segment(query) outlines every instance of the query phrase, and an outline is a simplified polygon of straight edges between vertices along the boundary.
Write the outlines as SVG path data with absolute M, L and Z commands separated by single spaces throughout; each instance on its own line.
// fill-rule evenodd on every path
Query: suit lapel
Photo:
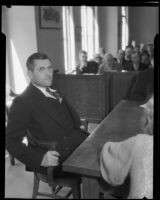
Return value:
M 69 130 L 68 128 L 64 126 L 64 122 L 61 119 L 59 114 L 55 108 L 54 110 L 54 106 L 52 106 L 47 102 L 48 100 L 46 96 L 37 88 L 31 84 L 30 83 L 30 87 L 35 100 L 37 106 L 47 114 L 55 121 L 64 129 L 68 131 Z M 57 100 L 52 99 L 54 100 L 51 100 L 56 103 Z

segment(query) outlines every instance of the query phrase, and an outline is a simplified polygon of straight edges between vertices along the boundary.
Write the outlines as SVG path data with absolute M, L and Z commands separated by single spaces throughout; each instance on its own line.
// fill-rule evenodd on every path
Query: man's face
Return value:
M 109 66 L 112 67 L 114 61 L 112 56 L 111 55 L 107 55 L 109 56 L 104 57 L 104 63 Z
M 138 54 L 134 53 L 136 54 L 132 54 L 131 58 L 132 62 L 138 64 L 140 62 L 140 58 Z
M 128 60 L 129 59 L 131 58 L 132 50 L 131 48 L 127 48 L 125 52 L 125 56 Z
M 122 60 L 124 56 L 124 52 L 121 50 L 118 51 L 118 56 L 117 56 L 119 60 Z
M 80 61 L 82 62 L 86 62 L 87 60 L 87 54 L 83 53 L 81 53 L 79 57 Z
M 53 67 L 49 59 L 39 60 L 41 59 L 35 59 L 33 65 L 34 63 L 34 66 L 33 71 L 29 70 L 28 69 L 28 74 L 30 78 L 31 82 L 32 82 L 37 85 L 42 87 L 46 87 L 51 86 L 52 82 L 53 72 Z

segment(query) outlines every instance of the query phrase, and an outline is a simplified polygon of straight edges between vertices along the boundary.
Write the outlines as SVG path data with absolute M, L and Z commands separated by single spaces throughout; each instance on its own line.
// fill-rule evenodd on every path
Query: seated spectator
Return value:
M 143 51 L 147 50 L 146 49 L 146 45 L 144 43 L 140 43 L 140 52 L 142 55 Z
M 113 63 L 114 61 L 113 62 L 113 58 L 112 54 L 108 53 L 104 55 L 103 59 L 103 63 L 99 66 L 99 71 L 98 69 L 99 74 L 102 74 L 107 71 L 112 70 Z
M 102 64 L 103 62 L 103 57 L 98 53 L 97 52 L 94 56 L 94 60 L 97 64 L 98 62 L 98 66 Z
M 85 51 L 80 51 L 79 53 L 79 57 L 80 63 L 76 68 L 76 72 L 77 74 L 92 73 L 96 74 L 98 71 L 98 64 L 94 61 L 87 61 L 87 52 Z
M 130 71 L 141 71 L 145 70 L 149 68 L 149 66 L 145 64 L 140 62 L 140 53 L 136 52 L 133 52 L 131 56 L 131 61 L 133 62 L 127 65 L 124 65 L 126 66 L 122 68 L 125 70 Z
M 148 51 L 145 50 L 145 52 L 144 50 L 142 54 L 141 52 L 141 63 L 148 64 L 146 65 L 150 66 L 150 57 Z
M 117 63 L 122 64 L 124 57 L 124 51 L 121 49 L 119 49 L 117 55 Z
M 113 186 L 118 186 L 123 184 L 129 174 L 130 180 L 130 187 L 129 194 L 127 199 L 141 199 L 145 197 L 149 199 L 153 199 L 153 110 L 153 96 L 146 105 L 144 116 L 142 119 L 143 125 L 143 132 L 138 134 L 123 141 L 119 142 L 107 142 L 103 147 L 100 156 L 100 168 L 103 179 L 108 183 Z
M 134 49 L 134 51 L 139 53 L 140 51 L 140 47 L 137 43 Z
M 151 60 L 154 56 L 154 45 L 152 43 L 148 43 L 147 48 L 147 50 L 150 56 L 150 62 Z
M 132 43 L 132 48 L 135 49 L 136 45 L 136 41 L 134 40 L 132 40 L 131 45 Z
M 132 64 L 131 57 L 132 52 L 132 48 L 129 46 L 127 46 L 125 50 L 125 53 L 124 58 L 122 62 L 122 67 L 125 71 L 125 69 L 128 64 Z

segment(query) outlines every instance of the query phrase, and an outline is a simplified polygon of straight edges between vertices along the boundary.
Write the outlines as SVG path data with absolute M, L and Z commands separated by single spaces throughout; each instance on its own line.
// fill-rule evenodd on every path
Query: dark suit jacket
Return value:
M 152 94 L 154 94 L 154 69 L 152 68 L 147 69 L 149 70 L 142 71 L 140 72 L 136 78 L 136 79 L 131 89 L 130 88 L 130 93 L 127 99 L 129 100 L 138 101 L 144 103 L 148 101 Z
M 27 146 L 21 142 L 24 136 L 26 136 L 26 130 L 29 130 L 32 135 L 37 139 L 41 141 L 57 141 L 58 145 L 56 150 L 60 153 L 60 161 L 63 162 L 74 150 L 89 134 L 80 129 L 80 120 L 77 114 L 73 108 L 69 105 L 64 98 L 61 104 L 56 100 L 52 98 L 45 96 L 41 91 L 31 84 L 30 84 L 22 94 L 15 98 L 9 112 L 7 129 L 6 136 L 6 147 L 9 153 L 26 165 L 30 169 L 35 172 L 46 173 L 46 168 L 40 166 L 43 157 L 47 150 L 46 148 L 40 148 L 36 146 L 30 145 Z
M 94 61 L 87 61 L 87 66 L 82 69 L 82 71 L 80 71 L 80 65 L 77 66 L 76 71 L 77 74 L 90 73 L 94 73 L 94 74 L 98 73 L 98 63 L 97 63 Z
M 135 71 L 135 70 L 132 63 L 130 63 L 126 64 L 123 68 L 124 70 L 131 71 Z M 140 65 L 138 69 L 138 71 L 143 71 L 148 69 L 150 67 L 146 64 L 142 63 L 140 63 Z

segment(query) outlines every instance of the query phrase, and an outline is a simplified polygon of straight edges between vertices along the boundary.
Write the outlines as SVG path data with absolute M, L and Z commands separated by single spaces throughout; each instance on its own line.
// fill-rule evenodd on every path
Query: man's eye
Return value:
M 44 69 L 46 68 L 42 67 L 40 68 L 40 72 L 42 72 L 46 70 Z

